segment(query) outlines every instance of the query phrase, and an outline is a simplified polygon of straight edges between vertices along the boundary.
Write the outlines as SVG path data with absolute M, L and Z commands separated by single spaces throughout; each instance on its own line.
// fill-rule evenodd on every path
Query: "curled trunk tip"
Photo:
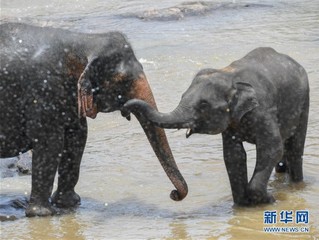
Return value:
M 188 192 L 188 188 L 186 183 L 185 182 L 184 190 L 183 192 L 176 190 L 172 190 L 170 196 L 171 199 L 175 201 L 180 201 L 182 200 L 187 196 Z

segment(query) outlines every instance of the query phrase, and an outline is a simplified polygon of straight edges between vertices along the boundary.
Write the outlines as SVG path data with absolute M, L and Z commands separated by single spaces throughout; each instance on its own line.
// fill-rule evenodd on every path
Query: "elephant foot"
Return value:
M 241 196 L 234 196 L 234 202 L 235 206 L 244 207 L 252 207 L 261 204 L 270 204 L 275 202 L 276 201 L 274 197 L 266 191 L 257 190 L 253 189 L 249 189 Z
M 79 195 L 73 191 L 63 192 L 58 190 L 54 192 L 51 198 L 52 204 L 60 208 L 71 208 L 80 205 L 81 201 L 81 199 Z
M 44 216 L 50 216 L 56 214 L 56 212 L 55 210 L 49 203 L 44 205 L 34 203 L 30 203 L 27 208 L 26 207 L 25 213 L 27 217 Z
M 266 192 L 260 191 L 254 191 L 250 190 L 247 194 L 247 196 L 248 202 L 247 200 L 248 205 L 254 206 L 260 204 L 270 204 L 275 202 L 275 198 L 270 194 Z

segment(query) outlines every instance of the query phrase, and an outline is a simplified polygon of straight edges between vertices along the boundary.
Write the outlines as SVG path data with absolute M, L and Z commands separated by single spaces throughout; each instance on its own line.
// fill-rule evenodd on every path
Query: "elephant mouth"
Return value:
M 100 109 L 99 112 L 108 113 L 114 111 L 111 107 L 107 107 Z
M 96 104 L 93 104 L 93 108 L 89 109 L 86 109 L 85 114 L 86 116 L 91 118 L 94 119 L 96 118 L 98 111 L 99 113 L 98 108 Z
M 189 127 L 188 129 L 187 127 L 186 134 L 186 138 L 188 138 L 192 135 L 196 133 L 203 134 L 215 135 L 220 133 L 224 131 L 224 129 L 222 128 L 203 128 Z
M 116 110 L 119 110 L 117 109 L 112 105 L 104 102 L 105 103 L 99 102 L 98 101 L 97 106 L 98 112 L 107 113 L 112 112 Z
M 194 132 L 195 131 L 191 128 L 188 128 L 186 132 L 186 138 L 189 138 Z
M 196 133 L 204 133 L 199 129 L 195 127 L 197 126 L 191 126 L 193 127 L 188 127 L 186 131 L 186 138 L 188 138 L 192 135 Z

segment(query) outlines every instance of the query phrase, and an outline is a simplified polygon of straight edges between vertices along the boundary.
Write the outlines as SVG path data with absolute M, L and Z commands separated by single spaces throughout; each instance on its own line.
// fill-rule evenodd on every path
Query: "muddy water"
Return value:
M 293 57 L 305 67 L 309 75 L 311 90 L 311 105 L 309 126 L 304 158 L 304 183 L 299 185 L 291 185 L 284 176 L 273 174 L 269 184 L 269 189 L 277 200 L 275 204 L 251 208 L 233 208 L 229 182 L 222 158 L 221 136 L 195 135 L 186 140 L 184 131 L 168 130 L 167 134 L 177 162 L 189 186 L 189 196 L 181 202 L 174 202 L 168 197 L 172 186 L 153 153 L 136 119 L 129 122 L 121 117 L 119 113 L 101 114 L 94 120 L 89 121 L 89 137 L 82 164 L 80 179 L 76 189 L 82 198 L 82 204 L 76 211 L 56 217 L 26 219 L 22 210 L 13 210 L 7 214 L 13 214 L 19 219 L 1 223 L 1 239 L 225 239 L 319 239 L 319 95 L 319 70 L 318 66 L 319 44 L 319 5 L 317 1 L 303 0 L 263 1 L 254 3 L 270 4 L 274 7 L 266 7 L 215 11 L 205 16 L 187 17 L 178 21 L 142 21 L 138 19 L 121 18 L 117 15 L 155 8 L 163 8 L 176 5 L 182 2 L 177 0 L 153 1 L 134 0 L 130 1 L 76 0 L 67 1 L 53 0 L 49 2 L 45 0 L 1 0 L 1 21 L 12 20 L 72 29 L 76 31 L 91 32 L 103 32 L 111 30 L 119 30 L 126 33 L 134 47 L 138 59 L 142 62 L 157 101 L 160 111 L 170 111 L 175 107 L 197 71 L 202 68 L 209 67 L 220 68 L 241 57 L 254 48 L 260 46 L 270 46 Z M 309 210 L 309 224 L 302 225 L 278 223 L 273 226 L 307 227 L 310 232 L 297 234 L 287 233 L 265 233 L 263 228 L 269 226 L 264 223 L 263 215 L 265 210 L 277 211 L 278 216 L 281 210 Z M 22 199 L 30 193 L 30 176 L 2 178 L 0 195 L 2 203 L 14 198 Z M 255 160 L 254 146 L 245 144 L 248 153 L 249 175 L 253 171 Z

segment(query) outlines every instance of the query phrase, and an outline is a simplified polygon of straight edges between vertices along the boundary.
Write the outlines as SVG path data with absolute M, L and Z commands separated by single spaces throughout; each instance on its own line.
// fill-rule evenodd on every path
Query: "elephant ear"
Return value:
M 236 82 L 233 87 L 233 91 L 231 100 L 230 105 L 231 118 L 234 123 L 238 124 L 243 116 L 248 112 L 259 106 L 255 90 L 254 89 L 250 84 L 242 82 Z
M 79 117 L 84 116 L 84 117 L 89 116 L 87 117 L 95 118 L 97 114 L 97 107 L 94 105 L 93 96 L 92 84 L 88 76 L 88 72 L 90 68 L 90 66 L 94 60 L 94 59 L 90 61 L 89 62 L 85 68 L 78 81 L 77 87 L 78 103 L 78 113 Z

